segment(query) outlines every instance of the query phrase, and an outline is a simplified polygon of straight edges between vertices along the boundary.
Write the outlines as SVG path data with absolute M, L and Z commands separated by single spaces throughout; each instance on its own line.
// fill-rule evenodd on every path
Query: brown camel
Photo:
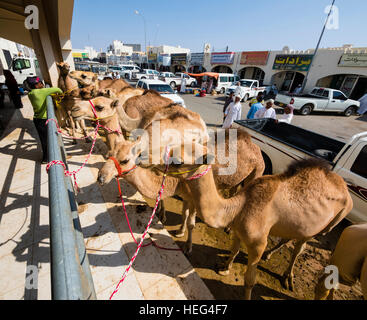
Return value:
M 251 182 L 235 196 L 225 200 L 218 194 L 213 175 L 211 170 L 199 179 L 191 180 L 184 180 L 190 177 L 206 171 L 208 166 L 188 165 L 182 164 L 180 170 L 190 170 L 197 168 L 194 172 L 190 172 L 179 176 L 188 186 L 198 214 L 209 226 L 216 228 L 231 226 L 235 234 L 235 238 L 230 257 L 221 273 L 223 275 L 228 274 L 230 268 L 239 251 L 241 242 L 247 246 L 248 258 L 247 270 L 245 274 L 245 299 L 250 299 L 252 289 L 256 282 L 256 275 L 257 265 L 261 258 L 267 245 L 267 239 L 269 235 L 275 236 L 284 239 L 295 239 L 296 243 L 290 264 L 283 276 L 283 283 L 286 287 L 293 288 L 293 267 L 296 259 L 309 239 L 319 234 L 325 234 L 338 224 L 352 209 L 353 203 L 344 180 L 338 175 L 331 171 L 327 163 L 316 159 L 309 159 L 293 163 L 284 174 L 260 177 Z M 174 161 L 183 163 L 185 149 L 180 145 L 181 157 Z M 143 165 L 147 167 L 164 169 L 164 163 L 162 159 L 160 165 Z M 174 150 L 170 150 L 172 154 L 178 154 Z
M 338 241 L 335 249 L 330 260 L 329 264 L 337 267 L 339 274 L 339 282 L 345 285 L 351 286 L 355 284 L 359 278 L 361 285 L 364 299 L 367 300 L 367 224 L 361 224 L 359 225 L 353 225 L 346 228 L 342 233 Z M 335 289 L 327 289 L 325 285 L 325 280 L 328 275 L 326 274 L 321 277 L 315 289 L 315 299 L 325 299 L 332 300 Z
M 162 97 L 156 91 L 146 91 L 143 95 L 130 97 L 122 106 L 120 98 L 115 100 L 104 97 L 98 97 L 90 101 L 95 105 L 97 113 L 100 118 L 110 117 L 117 113 L 122 130 L 130 132 L 139 128 L 143 129 L 150 125 L 155 120 L 164 119 L 171 122 L 170 128 L 177 129 L 177 121 L 174 119 L 182 120 L 185 125 L 188 129 L 192 128 L 201 130 L 201 135 L 205 135 L 206 129 L 205 123 L 198 114 L 173 103 L 170 99 Z M 89 101 L 80 101 L 73 107 L 72 114 L 75 117 L 82 117 L 85 119 L 94 119 L 94 115 Z M 178 125 L 183 129 L 182 125 Z
M 75 103 L 80 100 L 80 90 L 77 81 L 70 77 L 70 66 L 66 62 L 56 63 L 60 73 L 59 75 L 58 84 L 60 89 L 64 91 L 64 96 L 60 103 L 60 108 L 56 108 L 56 115 L 58 119 L 60 126 L 64 127 L 66 123 L 65 123 L 64 119 L 67 118 L 69 122 L 71 129 L 71 135 L 75 137 L 76 128 L 76 124 L 71 114 L 71 111 Z M 79 120 L 77 122 L 83 131 L 84 136 L 87 137 L 87 132 L 84 120 Z M 74 138 L 73 142 L 75 145 L 76 141 Z
M 116 92 L 122 91 L 121 90 L 126 87 L 131 87 L 125 80 L 121 79 L 112 79 L 98 80 L 98 75 L 92 72 L 76 71 L 71 71 L 70 74 L 71 78 L 77 81 L 82 88 L 80 91 L 80 94 L 83 99 L 88 100 L 97 97 L 99 90 L 108 88 L 113 90 Z
M 228 189 L 235 189 L 240 183 L 245 185 L 254 179 L 262 175 L 265 167 L 260 148 L 252 142 L 248 133 L 242 130 L 237 132 L 237 139 L 233 140 L 229 139 L 228 129 L 225 133 L 225 141 L 218 142 L 221 146 L 217 145 L 217 151 L 222 150 L 232 157 L 236 157 L 236 169 L 230 174 L 224 175 L 219 172 L 220 168 L 227 168 L 233 159 L 228 159 L 227 164 L 219 164 L 216 157 L 212 168 L 216 187 L 221 190 Z M 162 175 L 147 169 L 135 166 L 134 158 L 132 151 L 135 143 L 130 141 L 119 141 L 114 150 L 113 155 L 119 162 L 121 170 L 129 171 L 122 176 L 127 182 L 131 184 L 144 196 L 151 199 L 155 199 L 160 189 L 162 179 Z M 181 237 L 185 235 L 186 225 L 188 228 L 188 238 L 184 250 L 185 253 L 191 253 L 192 249 L 192 232 L 195 225 L 195 203 L 193 203 L 191 195 L 185 184 L 180 182 L 180 179 L 174 176 L 167 176 L 162 200 L 166 198 L 176 195 L 183 199 L 183 218 L 181 226 L 176 236 Z M 99 173 L 98 180 L 101 185 L 109 183 L 111 179 L 118 175 L 117 169 L 113 160 L 109 159 L 101 169 Z M 236 153 L 230 154 L 231 149 L 236 151 Z M 212 151 L 217 154 L 216 150 Z

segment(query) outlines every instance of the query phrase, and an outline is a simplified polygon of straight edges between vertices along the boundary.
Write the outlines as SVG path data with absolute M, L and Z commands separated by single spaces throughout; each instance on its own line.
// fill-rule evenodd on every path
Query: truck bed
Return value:
M 276 123 L 274 119 L 253 119 L 251 120 L 240 120 L 235 122 L 244 127 L 255 131 L 263 135 L 299 150 L 313 157 L 319 157 L 331 162 L 346 144 L 339 141 L 296 126 L 285 123 Z

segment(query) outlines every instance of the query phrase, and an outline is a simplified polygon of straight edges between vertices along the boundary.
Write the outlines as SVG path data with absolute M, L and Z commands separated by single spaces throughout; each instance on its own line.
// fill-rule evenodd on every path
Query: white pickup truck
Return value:
M 275 100 L 275 104 L 281 106 L 288 105 L 293 97 L 294 100 L 293 107 L 303 115 L 309 115 L 313 111 L 327 111 L 338 112 L 342 113 L 346 116 L 350 116 L 356 112 L 360 106 L 359 102 L 355 100 L 349 99 L 345 96 L 343 92 L 334 89 L 326 88 L 314 87 L 310 94 L 301 95 L 287 94 L 277 94 Z
M 241 79 L 240 81 L 239 79 L 241 92 L 241 97 L 243 97 L 242 101 L 246 101 L 249 99 L 257 96 L 259 92 L 263 92 L 266 90 L 266 86 L 262 87 L 259 86 L 259 82 L 258 80 L 248 79 Z M 237 85 L 233 85 L 226 89 L 226 95 L 228 96 L 231 92 L 235 92 Z
M 186 79 L 186 86 L 190 87 L 189 86 L 193 87 L 197 85 L 197 83 L 196 79 L 191 77 L 188 75 L 184 73 L 178 73 L 174 74 L 170 72 L 161 72 L 159 76 L 159 80 L 163 81 L 169 84 L 173 89 L 181 85 L 183 77 L 184 78 Z
M 341 176 L 347 184 L 354 204 L 351 212 L 346 218 L 354 223 L 367 222 L 367 132 L 363 132 L 354 136 L 346 143 L 285 123 L 277 123 L 272 119 L 255 119 L 253 120 L 244 120 L 236 121 L 234 128 L 244 128 L 252 136 L 253 142 L 261 148 L 266 167 L 265 174 L 276 174 L 284 172 L 291 162 L 312 157 L 322 158 L 329 162 L 333 169 L 332 170 Z
M 132 73 L 132 75 L 131 79 L 134 80 L 138 80 L 143 79 L 141 80 L 147 79 L 158 80 L 159 72 L 155 70 L 149 69 L 143 69 L 143 71 L 141 72 L 136 72 Z

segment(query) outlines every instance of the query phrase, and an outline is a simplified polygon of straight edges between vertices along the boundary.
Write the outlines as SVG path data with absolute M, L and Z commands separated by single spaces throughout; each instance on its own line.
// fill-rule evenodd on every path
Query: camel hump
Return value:
M 151 89 L 146 89 L 143 94 L 144 95 L 150 94 L 158 96 L 162 96 L 156 91 Z
M 326 175 L 327 174 L 331 172 L 331 168 L 329 163 L 325 160 L 317 158 L 311 158 L 302 160 L 299 161 L 297 160 L 291 163 L 283 174 L 283 176 L 287 177 L 291 177 L 294 176 L 303 171 L 313 169 L 320 169 L 324 171 Z

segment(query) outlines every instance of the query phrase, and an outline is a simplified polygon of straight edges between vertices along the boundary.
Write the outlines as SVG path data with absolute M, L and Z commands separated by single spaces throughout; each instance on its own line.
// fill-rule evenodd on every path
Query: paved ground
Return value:
M 9 299 L 51 299 L 49 214 L 48 201 L 48 177 L 44 165 L 40 165 L 41 153 L 37 134 L 32 121 L 33 111 L 26 96 L 23 109 L 13 111 L 11 106 L 7 106 L 7 110 L 0 110 L 0 114 L 13 114 L 6 117 L 6 128 L 1 137 L 0 146 L 0 161 L 2 169 L 0 173 L 0 300 Z M 95 150 L 88 163 L 76 177 L 82 191 L 77 196 L 79 207 L 79 215 L 95 287 L 98 299 L 108 299 L 118 283 L 136 248 L 128 229 L 122 210 L 115 180 L 101 189 L 96 182 L 98 171 L 105 161 L 101 154 L 106 152 L 106 145 L 98 138 Z M 213 299 L 212 295 L 181 251 L 167 251 L 151 246 L 141 249 L 125 281 L 113 299 L 161 300 Z M 145 204 L 144 199 L 131 186 L 122 182 L 128 216 L 136 239 L 140 239 L 152 212 L 147 206 L 142 212 L 137 213 L 137 206 Z M 92 145 L 80 142 L 73 146 L 68 139 L 64 139 L 70 170 L 79 169 Z M 159 220 L 155 218 L 147 237 L 155 240 L 159 246 L 179 249 Z M 36 266 L 38 270 L 38 279 L 32 288 L 26 286 L 30 266 Z

